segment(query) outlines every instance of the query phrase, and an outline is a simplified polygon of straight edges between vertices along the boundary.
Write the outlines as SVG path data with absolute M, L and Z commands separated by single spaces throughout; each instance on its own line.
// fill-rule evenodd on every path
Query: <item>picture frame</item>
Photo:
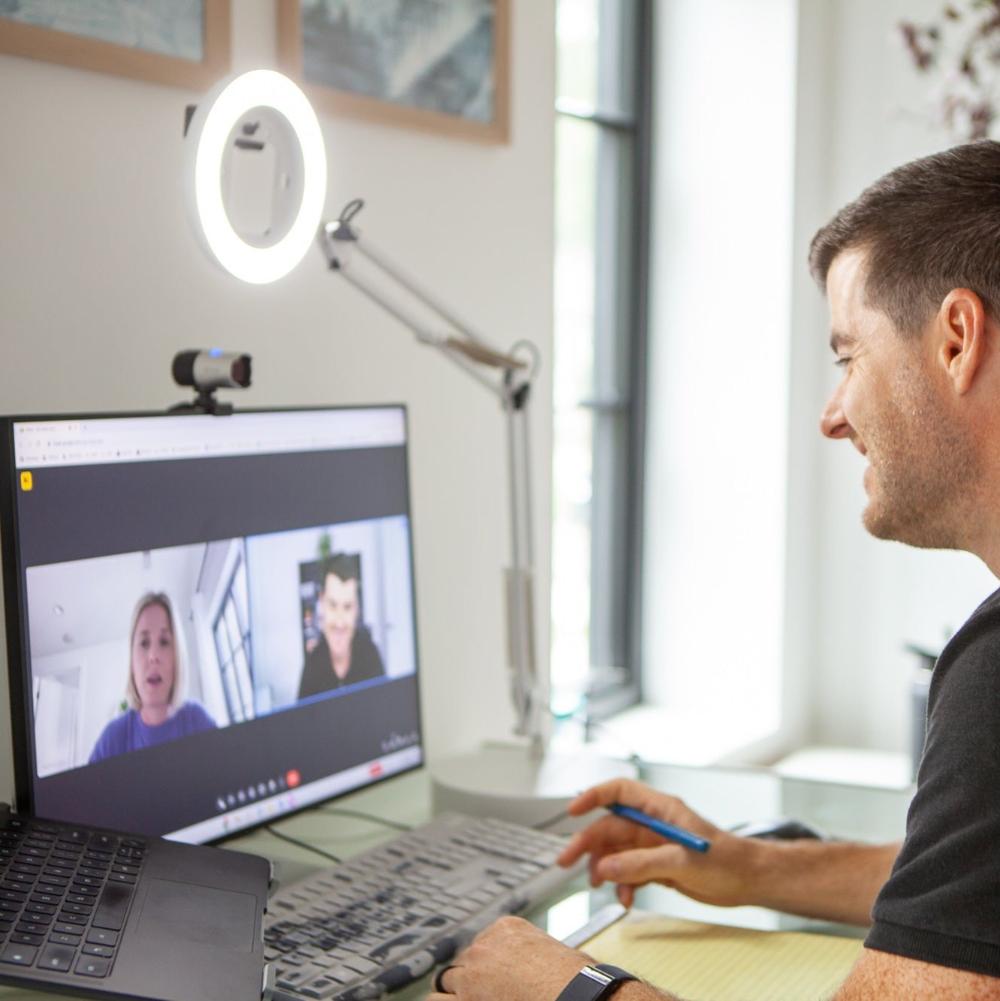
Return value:
M 329 7 L 318 0 L 277 0 L 278 55 L 280 68 L 302 86 L 317 110 L 490 144 L 507 144 L 510 139 L 510 84 L 511 0 L 379 0 L 344 0 L 340 22 L 330 21 Z M 397 12 L 401 9 L 409 15 L 405 19 Z
M 180 53 L 180 43 L 174 43 L 177 51 L 171 52 L 172 39 L 163 39 L 158 52 L 154 45 L 123 44 L 113 39 L 128 33 L 125 18 L 127 4 L 122 3 L 122 20 L 117 24 L 106 16 L 84 30 L 79 8 L 68 6 L 63 24 L 68 29 L 33 23 L 0 13 L 0 53 L 192 90 L 206 90 L 229 72 L 231 55 L 231 0 L 201 0 L 201 44 L 192 46 L 192 50 L 200 49 L 201 59 Z M 190 4 L 188 14 L 193 20 L 197 15 L 197 4 Z M 80 23 L 81 31 L 68 30 L 74 22 Z M 60 23 L 57 16 L 51 22 Z

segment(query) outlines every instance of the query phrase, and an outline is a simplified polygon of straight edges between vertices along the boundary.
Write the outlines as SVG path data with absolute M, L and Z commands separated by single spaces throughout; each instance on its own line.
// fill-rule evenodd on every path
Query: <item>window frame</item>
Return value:
M 621 49 L 624 32 L 632 18 L 617 0 L 602 0 L 601 17 L 615 16 L 607 48 L 599 53 L 599 66 L 607 59 L 620 81 L 632 87 L 632 114 L 609 110 L 556 97 L 556 119 L 569 118 L 598 128 L 598 163 L 595 247 L 595 315 L 593 333 L 595 378 L 604 358 L 612 367 L 622 365 L 625 385 L 619 393 L 596 392 L 575 404 L 590 411 L 592 419 L 592 466 L 589 678 L 583 714 L 585 723 L 597 722 L 640 701 L 643 693 L 641 662 L 642 610 L 642 539 L 646 418 L 650 238 L 653 66 L 653 0 L 634 0 L 631 47 L 635 60 L 634 74 L 626 82 Z M 617 159 L 612 147 L 624 138 L 631 151 L 631 168 L 626 175 L 612 168 Z

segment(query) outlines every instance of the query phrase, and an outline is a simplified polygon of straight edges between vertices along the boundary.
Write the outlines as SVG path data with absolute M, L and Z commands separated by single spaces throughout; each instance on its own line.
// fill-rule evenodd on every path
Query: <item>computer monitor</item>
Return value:
M 42 816 L 201 843 L 218 839 L 419 766 L 422 758 L 405 408 L 385 407 L 241 412 L 228 416 L 129 415 L 2 419 L 0 425 L 0 518 L 18 805 Z

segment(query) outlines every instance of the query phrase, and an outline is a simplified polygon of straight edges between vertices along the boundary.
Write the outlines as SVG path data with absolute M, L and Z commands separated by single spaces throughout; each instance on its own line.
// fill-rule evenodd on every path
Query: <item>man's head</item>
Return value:
M 1000 316 L 1000 143 L 985 142 L 961 147 L 905 165 L 878 181 L 815 235 L 810 252 L 810 270 L 829 296 L 832 324 L 831 343 L 844 374 L 823 415 L 821 428 L 828 437 L 849 438 L 869 462 L 864 481 L 869 500 L 864 523 L 874 535 L 925 547 L 970 548 L 974 543 L 974 512 L 982 500 L 984 459 L 988 438 L 984 415 L 995 425 L 1000 400 L 991 399 L 996 391 L 996 318 Z
M 341 553 L 332 556 L 323 562 L 322 569 L 323 586 L 320 599 L 322 629 L 331 653 L 336 660 L 345 660 L 349 664 L 352 643 L 360 616 L 361 606 L 360 581 L 360 560 L 358 556 Z
M 829 269 L 839 254 L 851 249 L 865 249 L 868 264 L 864 290 L 866 304 L 886 314 L 902 335 L 918 336 L 950 290 L 963 287 L 975 291 L 994 320 L 1000 315 L 1000 142 L 984 141 L 961 146 L 899 166 L 866 189 L 859 198 L 839 211 L 813 238 L 809 256 L 810 270 L 822 289 L 826 288 Z

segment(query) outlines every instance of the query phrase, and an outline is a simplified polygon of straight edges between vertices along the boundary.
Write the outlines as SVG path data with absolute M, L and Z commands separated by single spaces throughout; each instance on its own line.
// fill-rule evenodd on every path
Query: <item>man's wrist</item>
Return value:
M 608 964 L 585 965 L 569 982 L 557 997 L 556 1001 L 606 1001 L 616 994 L 623 985 L 636 981 L 634 975 L 618 967 Z

